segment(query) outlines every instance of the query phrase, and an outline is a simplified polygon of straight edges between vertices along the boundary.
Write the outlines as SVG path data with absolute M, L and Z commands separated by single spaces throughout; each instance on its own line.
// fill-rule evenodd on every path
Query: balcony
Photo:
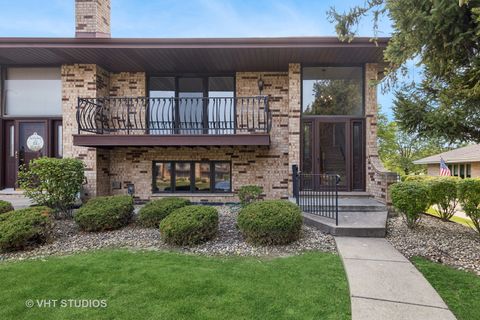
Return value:
M 255 96 L 253 97 L 170 97 L 166 98 L 154 97 L 126 97 L 78 98 L 77 115 L 78 133 L 73 136 L 73 143 L 78 146 L 99 147 L 128 146 L 219 146 L 242 145 L 269 145 L 272 116 L 268 106 L 268 96 Z

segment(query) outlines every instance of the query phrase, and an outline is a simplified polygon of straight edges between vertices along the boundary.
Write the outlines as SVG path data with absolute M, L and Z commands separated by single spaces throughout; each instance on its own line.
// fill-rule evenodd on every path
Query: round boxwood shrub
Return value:
M 133 204 L 133 200 L 132 196 L 123 195 L 119 196 L 111 196 L 94 198 L 90 200 L 75 213 L 74 219 L 81 229 L 85 231 L 101 231 L 118 229 L 127 225 L 131 219 L 134 209 Z
M 298 239 L 300 235 L 302 224 L 302 216 L 300 208 L 296 205 L 286 200 L 266 200 L 268 201 L 255 202 L 248 205 L 241 210 L 238 217 L 238 226 L 247 241 L 256 244 L 268 245 L 273 244 L 286 244 Z
M 428 208 L 430 203 L 429 196 L 429 190 L 428 183 L 413 181 L 406 181 L 393 184 L 391 187 L 391 197 L 393 206 L 400 211 L 403 215 L 408 228 L 414 228 L 419 223 L 422 212 L 423 214 Z
M 11 203 L 7 201 L 1 200 L 0 201 L 0 214 L 5 213 L 11 211 L 15 210 L 14 209 Z
M 165 198 L 151 201 L 146 204 L 140 210 L 138 216 L 138 222 L 142 225 L 146 227 L 158 227 L 160 222 L 171 213 L 175 210 L 186 206 L 190 205 L 190 201 L 180 198 L 172 197 L 170 198 Z
M 458 194 L 460 202 L 466 214 L 472 221 L 474 227 L 476 231 L 480 234 L 480 179 L 466 178 L 468 179 L 462 179 L 458 184 Z
M 177 209 L 160 222 L 160 232 L 165 242 L 170 244 L 179 245 L 194 245 L 211 239 L 217 234 L 218 228 L 218 212 L 216 208 L 210 206 L 196 205 L 191 205 Z
M 42 206 L 37 206 L 8 212 L 0 215 L 0 250 L 5 251 L 17 250 L 44 243 L 50 236 L 52 228 L 52 216 L 53 212 L 50 208 Z

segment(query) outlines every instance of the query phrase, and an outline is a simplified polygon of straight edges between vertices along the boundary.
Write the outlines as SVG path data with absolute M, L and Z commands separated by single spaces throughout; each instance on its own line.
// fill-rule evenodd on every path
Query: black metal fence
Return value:
M 271 127 L 271 113 L 269 109 L 267 96 L 257 96 L 253 97 L 191 97 L 185 98 L 127 97 L 78 98 L 77 118 L 79 134 L 82 131 L 100 134 L 108 133 L 168 135 L 173 134 L 215 134 L 224 135 L 229 134 L 269 132 Z
M 331 174 L 317 174 L 303 173 L 298 171 L 298 167 L 295 164 L 292 168 L 293 176 L 293 193 L 297 203 L 303 212 L 317 215 L 335 220 L 336 225 L 338 225 L 338 185 L 340 181 L 339 175 Z

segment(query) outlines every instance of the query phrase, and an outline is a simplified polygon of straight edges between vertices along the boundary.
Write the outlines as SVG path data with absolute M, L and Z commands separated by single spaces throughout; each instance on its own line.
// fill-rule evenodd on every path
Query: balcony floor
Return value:
M 79 134 L 73 135 L 73 144 L 77 146 L 94 147 L 111 147 L 122 146 L 126 147 L 133 146 L 219 146 L 270 146 L 270 135 L 267 133 L 253 133 L 251 134 L 242 134 L 220 135 L 207 134 L 185 135 L 150 135 L 138 134 L 134 135 L 118 134 Z

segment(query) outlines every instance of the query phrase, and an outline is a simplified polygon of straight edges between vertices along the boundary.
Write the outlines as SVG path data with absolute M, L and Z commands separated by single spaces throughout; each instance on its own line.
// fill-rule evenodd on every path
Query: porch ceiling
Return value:
M 383 63 L 383 52 L 390 38 L 379 38 L 376 45 L 367 38 L 357 38 L 349 43 L 341 42 L 335 37 L 289 37 L 287 38 L 217 38 L 177 39 L 67 38 L 0 38 L 0 64 L 11 65 L 54 65 L 78 63 L 96 63 L 113 72 L 130 71 L 145 71 L 151 73 L 224 73 L 236 71 L 288 71 L 288 63 L 321 64 L 344 64 Z

